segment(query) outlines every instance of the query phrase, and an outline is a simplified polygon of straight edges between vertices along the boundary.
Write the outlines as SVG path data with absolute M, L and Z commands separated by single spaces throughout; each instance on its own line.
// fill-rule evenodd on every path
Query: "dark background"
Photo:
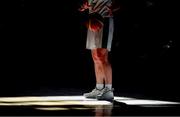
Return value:
M 83 15 L 77 11 L 80 1 L 76 0 L 63 0 L 59 1 L 51 0 L 47 1 L 39 0 L 0 0 L 0 33 L 1 55 L 1 65 L 0 87 L 1 95 L 15 95 L 19 92 L 24 91 L 41 89 L 45 88 L 54 89 L 69 88 L 90 89 L 94 87 L 95 82 L 95 78 L 93 70 L 93 63 L 90 55 L 90 51 L 85 49 L 86 29 L 83 23 Z M 112 49 L 110 56 L 113 69 L 113 86 L 119 95 L 124 95 L 137 96 L 135 95 L 145 96 L 151 98 L 163 98 L 169 100 L 176 100 L 180 101 L 179 91 L 179 84 L 178 80 L 179 76 L 179 60 L 178 41 L 179 37 L 177 5 L 174 1 L 153 0 L 119 0 L 121 10 L 114 15 L 115 23 L 115 31 Z

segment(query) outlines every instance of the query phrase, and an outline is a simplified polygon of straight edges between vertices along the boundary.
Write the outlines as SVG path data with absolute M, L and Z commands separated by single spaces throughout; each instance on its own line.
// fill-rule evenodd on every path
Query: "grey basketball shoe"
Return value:
M 101 94 L 103 89 L 101 89 L 101 90 L 96 88 L 94 89 L 90 92 L 88 93 L 84 93 L 83 96 L 87 98 L 91 98 L 96 99 L 97 97 L 97 95 Z
M 114 92 L 113 94 L 114 89 L 112 89 L 114 88 L 110 89 L 106 87 L 101 91 L 101 93 L 97 95 L 97 99 L 99 100 L 103 100 L 112 101 L 114 100 Z

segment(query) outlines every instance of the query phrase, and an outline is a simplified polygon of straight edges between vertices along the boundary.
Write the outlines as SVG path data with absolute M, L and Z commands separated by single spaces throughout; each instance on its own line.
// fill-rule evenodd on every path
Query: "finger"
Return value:
M 113 12 L 117 12 L 116 11 L 120 10 L 120 7 L 113 9 L 112 13 Z

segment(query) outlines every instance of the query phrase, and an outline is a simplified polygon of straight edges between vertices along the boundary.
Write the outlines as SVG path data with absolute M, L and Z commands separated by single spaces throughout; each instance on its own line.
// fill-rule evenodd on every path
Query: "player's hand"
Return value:
M 90 8 L 90 6 L 87 0 L 86 0 L 81 7 L 82 8 L 77 9 L 82 12 Z
M 89 23 L 88 26 L 91 31 L 96 32 L 100 30 L 103 26 L 103 23 L 97 19 L 89 19 Z

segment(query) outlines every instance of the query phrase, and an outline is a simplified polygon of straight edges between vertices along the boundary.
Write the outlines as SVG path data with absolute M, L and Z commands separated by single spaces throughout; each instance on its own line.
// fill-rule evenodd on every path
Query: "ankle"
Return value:
M 104 88 L 104 84 L 96 84 L 96 89 L 101 90 Z
M 109 89 L 112 89 L 112 84 L 105 84 L 105 87 Z

